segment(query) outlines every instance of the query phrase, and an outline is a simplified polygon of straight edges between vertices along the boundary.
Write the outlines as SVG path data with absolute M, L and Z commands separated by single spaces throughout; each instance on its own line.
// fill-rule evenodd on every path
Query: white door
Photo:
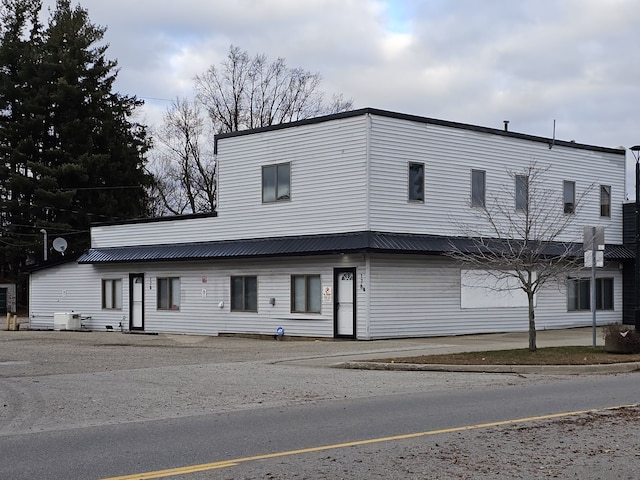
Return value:
M 336 282 L 335 289 L 336 293 L 335 300 L 336 328 L 336 336 L 345 337 L 354 337 L 355 312 L 354 297 L 354 284 L 355 268 L 348 270 L 337 270 L 335 276 Z
M 130 329 L 143 329 L 143 293 L 144 279 L 143 275 L 131 275 L 130 280 L 131 303 L 130 310 Z

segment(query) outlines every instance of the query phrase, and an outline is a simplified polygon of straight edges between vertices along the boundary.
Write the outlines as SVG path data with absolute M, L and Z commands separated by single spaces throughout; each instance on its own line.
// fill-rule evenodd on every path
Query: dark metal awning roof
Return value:
M 264 238 L 260 239 L 236 240 L 190 243 L 100 248 L 91 248 L 78 259 L 79 263 L 89 264 L 102 263 L 146 262 L 169 261 L 186 261 L 214 259 L 339 254 L 372 252 L 389 253 L 406 253 L 436 255 L 454 251 L 468 251 L 474 248 L 475 244 L 471 238 L 375 232 L 366 231 L 337 234 Z M 635 258 L 633 252 L 628 248 L 618 245 L 607 245 L 604 257 L 610 260 L 627 260 Z M 572 244 L 571 249 L 576 251 L 576 255 L 581 255 L 581 244 Z M 553 256 L 554 245 L 550 244 L 549 253 Z

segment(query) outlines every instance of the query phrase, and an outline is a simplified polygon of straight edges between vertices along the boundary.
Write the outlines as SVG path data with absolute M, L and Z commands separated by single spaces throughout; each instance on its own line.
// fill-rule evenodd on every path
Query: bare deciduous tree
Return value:
M 581 248 L 577 243 L 564 241 L 588 192 L 592 190 L 592 186 L 577 195 L 573 204 L 566 203 L 562 193 L 549 187 L 544 178 L 550 167 L 543 168 L 533 162 L 520 172 L 509 172 L 513 184 L 503 186 L 500 193 L 490 198 L 484 207 L 476 209 L 480 216 L 475 223 L 457 223 L 457 227 L 470 241 L 462 247 L 462 242 L 451 241 L 451 256 L 464 266 L 481 271 L 493 280 L 481 286 L 496 291 L 519 289 L 526 294 L 528 302 L 529 350 L 536 351 L 535 296 L 543 286 L 553 281 L 563 281 L 582 266 Z
M 168 213 L 175 214 L 214 212 L 216 205 L 216 164 L 211 145 L 211 126 L 204 116 L 198 103 L 191 102 L 186 99 L 176 99 L 164 115 L 163 124 L 157 136 L 157 152 L 153 166 L 156 182 L 151 193 L 155 200 L 154 213 L 160 215 Z
M 176 100 L 166 113 L 162 127 L 156 136 L 156 153 L 153 165 L 155 184 L 149 193 L 152 200 L 152 210 L 155 215 L 212 212 L 216 206 L 216 164 L 211 147 L 214 133 L 224 133 L 267 126 L 350 110 L 353 101 L 343 99 L 342 95 L 334 95 L 329 102 L 325 102 L 325 95 L 319 88 L 322 76 L 297 68 L 288 68 L 282 58 L 270 63 L 265 55 L 257 55 L 251 58 L 247 52 L 231 45 L 228 55 L 219 68 L 212 65 L 205 73 L 194 78 L 197 96 L 194 103 L 184 99 Z
M 259 54 L 252 58 L 246 51 L 232 45 L 227 56 L 219 68 L 212 66 L 203 74 L 196 76 L 196 87 L 198 98 L 206 109 L 216 129 L 217 134 L 267 126 L 314 117 L 320 115 L 346 111 L 352 109 L 352 101 L 343 99 L 342 95 L 334 95 L 329 103 L 325 102 L 325 95 L 320 89 L 321 75 L 298 68 L 288 68 L 282 58 L 270 63 L 265 54 Z

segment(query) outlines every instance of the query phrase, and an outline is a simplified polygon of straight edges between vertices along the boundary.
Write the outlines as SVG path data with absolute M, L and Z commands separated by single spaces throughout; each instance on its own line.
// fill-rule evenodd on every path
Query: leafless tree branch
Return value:
M 529 349 L 535 352 L 536 346 L 534 302 L 535 296 L 546 283 L 562 280 L 582 267 L 582 250 L 577 250 L 575 242 L 565 242 L 560 240 L 576 218 L 593 186 L 589 186 L 576 196 L 573 212 L 564 213 L 562 192 L 549 187 L 545 179 L 551 167 L 542 167 L 533 160 L 523 171 L 508 171 L 512 184 L 502 186 L 499 192 L 490 198 L 484 208 L 474 208 L 478 215 L 474 222 L 454 222 L 459 232 L 470 240 L 463 248 L 459 242 L 451 241 L 451 257 L 467 268 L 481 270 L 496 280 L 495 285 L 486 288 L 504 289 L 508 283 L 500 281 L 510 278 L 517 280 L 517 287 L 527 295 L 529 307 Z M 527 179 L 524 199 L 518 199 L 515 187 L 517 176 Z M 516 208 L 517 201 L 524 201 L 524 208 Z

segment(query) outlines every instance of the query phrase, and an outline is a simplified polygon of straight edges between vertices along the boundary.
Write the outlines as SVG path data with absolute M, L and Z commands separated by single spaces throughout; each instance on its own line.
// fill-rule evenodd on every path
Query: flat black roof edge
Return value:
M 132 219 L 115 221 L 91 223 L 90 227 L 111 226 L 118 225 L 137 224 L 184 220 L 203 218 L 217 217 L 217 212 L 208 212 L 206 213 L 188 214 L 180 215 L 153 217 L 136 218 Z
M 49 260 L 47 262 L 43 262 L 27 265 L 20 270 L 20 273 L 30 273 L 69 263 L 77 262 L 77 260 L 85 253 L 76 253 L 71 255 L 57 257 Z
M 561 140 L 509 131 L 498 128 L 494 128 L 443 120 L 367 107 L 350 111 L 327 115 L 286 123 L 253 129 L 217 134 L 214 138 L 214 154 L 217 154 L 218 140 L 228 138 L 307 125 L 319 123 L 345 118 L 349 118 L 369 114 L 417 122 L 486 133 L 547 144 L 549 147 L 558 146 L 616 154 L 626 155 L 626 149 L 591 145 L 571 141 Z

